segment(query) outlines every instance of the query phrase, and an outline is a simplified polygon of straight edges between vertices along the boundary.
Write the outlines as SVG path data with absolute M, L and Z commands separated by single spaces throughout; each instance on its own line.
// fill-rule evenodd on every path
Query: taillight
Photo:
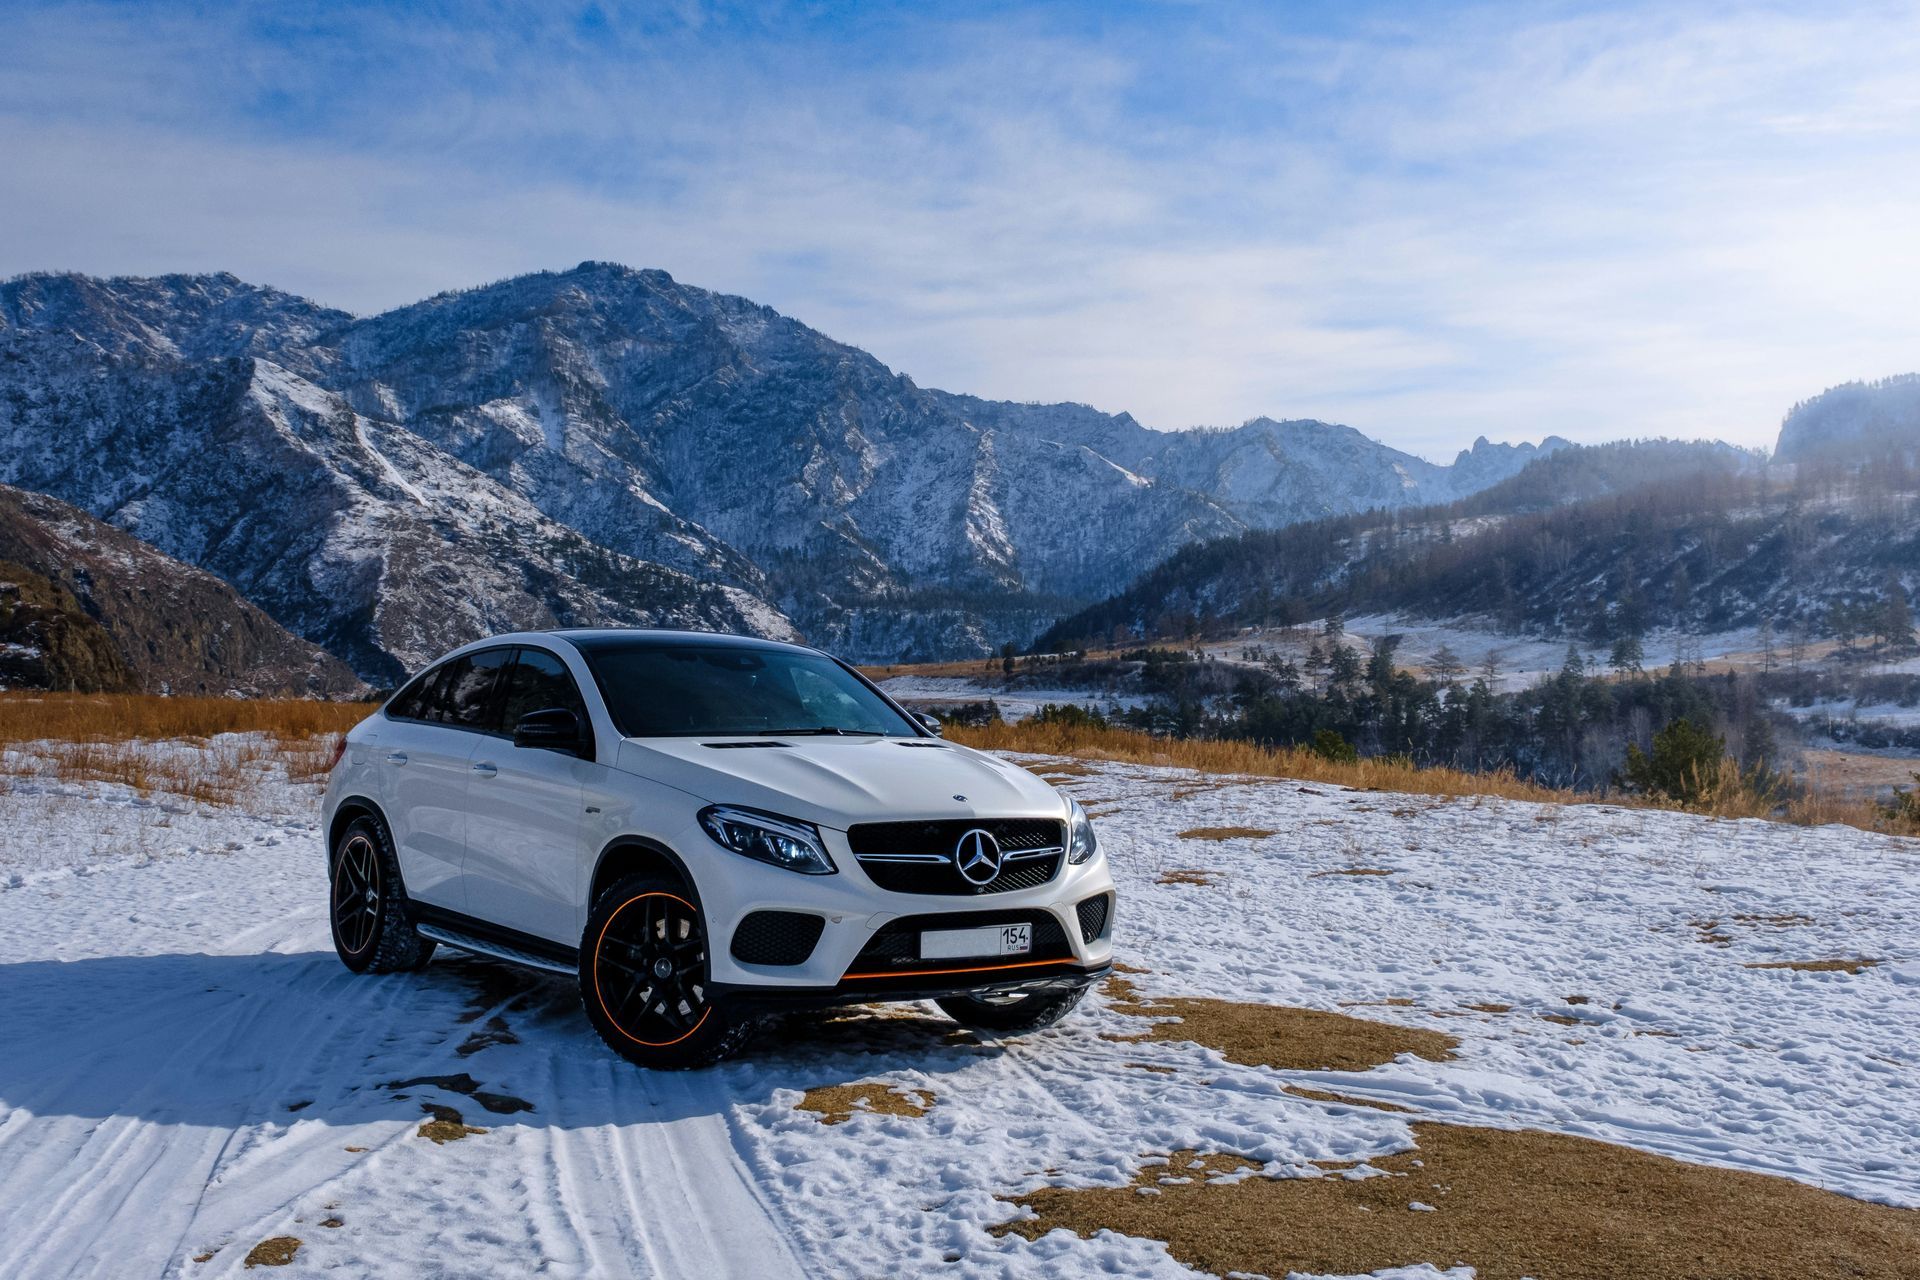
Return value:
M 340 735 L 336 741 L 335 746 L 328 764 L 328 772 L 338 766 L 345 754 L 347 743 L 346 735 Z

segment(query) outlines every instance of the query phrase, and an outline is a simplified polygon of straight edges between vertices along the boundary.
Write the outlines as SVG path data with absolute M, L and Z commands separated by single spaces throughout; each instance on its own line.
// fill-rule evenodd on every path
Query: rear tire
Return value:
M 329 913 L 335 950 L 344 965 L 354 972 L 380 973 L 417 970 L 429 963 L 437 943 L 421 937 L 414 928 L 412 910 L 384 824 L 372 816 L 362 816 L 349 823 L 336 842 L 330 862 Z
M 686 887 L 674 879 L 634 874 L 615 883 L 602 894 L 590 912 L 579 950 L 581 999 L 590 1023 L 610 1048 L 637 1065 L 657 1069 L 689 1069 L 709 1066 L 736 1054 L 750 1039 L 757 1025 L 711 991 L 708 937 L 705 918 Z
M 1006 1034 L 1036 1031 L 1056 1023 L 1073 1010 L 1085 996 L 1086 987 L 1078 987 L 1065 992 L 1043 991 L 994 996 L 961 995 L 939 998 L 934 1003 L 956 1022 L 973 1029 Z

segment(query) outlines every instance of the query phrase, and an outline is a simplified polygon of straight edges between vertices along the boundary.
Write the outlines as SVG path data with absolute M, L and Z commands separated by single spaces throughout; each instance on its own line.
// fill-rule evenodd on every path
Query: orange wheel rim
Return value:
M 682 1042 L 698 1032 L 711 1015 L 713 1007 L 708 1002 L 693 1026 L 674 1038 L 666 1040 L 647 1040 L 628 1031 L 610 1009 L 601 982 L 601 962 L 608 932 L 616 920 L 632 905 L 654 898 L 664 898 L 685 908 L 691 918 L 698 921 L 698 909 L 686 899 L 664 891 L 650 891 L 631 897 L 613 910 L 604 922 L 594 944 L 591 973 L 595 999 L 606 1022 L 628 1041 L 647 1048 L 669 1047 Z

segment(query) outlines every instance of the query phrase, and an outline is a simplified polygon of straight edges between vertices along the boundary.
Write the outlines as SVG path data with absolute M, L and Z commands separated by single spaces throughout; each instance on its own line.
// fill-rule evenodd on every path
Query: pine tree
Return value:
M 1880 607 L 1878 629 L 1885 638 L 1889 647 L 1898 653 L 1913 648 L 1915 643 L 1915 629 L 1907 598 L 1898 574 L 1890 573 L 1886 584 L 1884 601 Z
M 1641 671 L 1644 657 L 1644 648 L 1639 636 L 1627 633 L 1615 640 L 1609 656 L 1609 665 L 1616 674 L 1623 676 Z

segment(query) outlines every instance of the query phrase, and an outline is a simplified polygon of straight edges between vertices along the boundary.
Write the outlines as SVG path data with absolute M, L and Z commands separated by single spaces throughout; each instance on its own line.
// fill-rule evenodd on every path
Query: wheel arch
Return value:
M 647 874 L 668 876 L 680 882 L 692 896 L 697 908 L 700 901 L 698 884 L 685 862 L 675 851 L 659 841 L 636 835 L 623 835 L 612 840 L 600 851 L 588 889 L 586 905 L 589 912 L 607 887 L 630 875 Z
M 326 847 L 328 874 L 332 874 L 334 857 L 341 835 L 352 822 L 363 817 L 371 818 L 380 824 L 388 833 L 388 839 L 391 840 L 391 827 L 377 803 L 365 796 L 353 795 L 342 799 L 335 809 L 328 827 Z

